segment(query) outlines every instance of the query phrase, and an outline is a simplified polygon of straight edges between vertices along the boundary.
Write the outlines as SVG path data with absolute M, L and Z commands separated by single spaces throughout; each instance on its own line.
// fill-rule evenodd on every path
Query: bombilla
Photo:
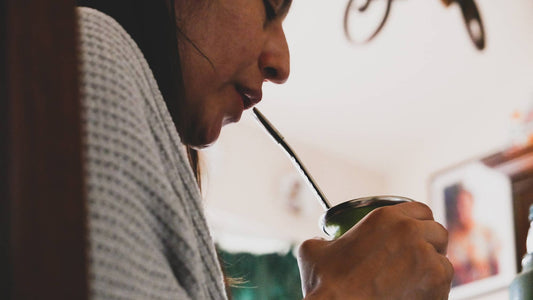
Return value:
M 289 145 L 285 141 L 283 137 L 273 126 L 258 109 L 254 107 L 253 109 L 253 113 L 256 118 L 262 125 L 273 139 L 281 146 L 286 154 L 290 157 L 292 162 L 297 168 L 306 181 L 312 188 L 324 209 L 328 210 L 331 206 L 329 202 L 307 170 L 301 162 L 295 153 Z

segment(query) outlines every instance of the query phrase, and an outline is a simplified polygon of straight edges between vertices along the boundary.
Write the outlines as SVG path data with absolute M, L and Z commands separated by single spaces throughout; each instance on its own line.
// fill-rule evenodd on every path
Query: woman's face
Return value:
M 285 82 L 289 74 L 289 52 L 282 25 L 292 0 L 218 0 L 198 1 L 202 4 L 186 4 L 191 0 L 176 0 L 176 15 L 180 29 L 187 38 L 180 37 L 180 48 L 181 64 L 185 89 L 185 100 L 180 102 L 180 111 L 178 128 L 184 143 L 196 147 L 206 147 L 218 138 L 222 125 L 239 121 L 242 112 L 260 101 L 262 97 L 262 83 L 268 80 L 277 83 Z

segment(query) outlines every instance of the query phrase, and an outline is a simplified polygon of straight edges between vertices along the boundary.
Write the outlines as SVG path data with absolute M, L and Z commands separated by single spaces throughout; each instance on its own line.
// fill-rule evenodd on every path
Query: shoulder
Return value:
M 79 25 L 80 84 L 84 123 L 88 145 L 94 149 L 106 149 L 110 147 L 118 147 L 118 142 L 125 147 L 120 155 L 130 149 L 142 149 L 142 159 L 150 160 L 149 165 L 158 164 L 163 169 L 160 161 L 167 158 L 160 157 L 164 152 L 169 157 L 180 156 L 176 159 L 184 160 L 185 154 L 181 151 L 174 151 L 168 148 L 174 147 L 181 149 L 182 145 L 151 70 L 138 46 L 122 26 L 111 17 L 97 10 L 85 7 L 77 8 Z
M 125 30 L 111 17 L 101 12 L 91 8 L 77 8 L 79 27 L 79 50 L 80 88 L 84 122 L 88 145 L 100 149 L 115 148 L 123 144 L 125 148 L 120 153 L 132 148 L 154 147 L 148 142 L 150 135 L 150 127 L 147 119 L 146 104 L 149 93 L 146 93 L 146 71 L 143 65 L 144 59 L 137 46 Z M 152 149 L 143 149 L 148 152 L 156 152 Z
M 82 80 L 87 80 L 87 74 L 103 78 L 101 79 L 112 79 L 115 81 L 124 80 L 126 76 L 133 79 L 146 72 L 142 69 L 146 68 L 145 60 L 140 50 L 134 41 L 118 22 L 109 16 L 95 9 L 84 7 L 77 8 L 79 32 L 79 51 L 81 66 Z
M 152 95 L 149 82 L 155 82 L 146 62 L 140 50 L 132 39 L 119 23 L 109 16 L 95 9 L 84 7 L 77 8 L 79 32 L 79 60 L 81 92 L 83 104 L 86 110 L 86 117 L 90 119 L 96 117 L 107 111 L 115 111 L 124 119 L 138 121 L 145 118 L 146 103 L 148 95 Z
M 128 46 L 133 48 L 137 48 L 133 40 L 122 26 L 113 18 L 95 9 L 87 7 L 77 7 L 76 11 L 77 15 L 80 35 L 80 41 L 84 47 L 89 43 L 93 43 L 97 44 L 104 43 L 108 44 L 107 46 L 112 48 L 114 46 L 116 51 L 121 46 Z

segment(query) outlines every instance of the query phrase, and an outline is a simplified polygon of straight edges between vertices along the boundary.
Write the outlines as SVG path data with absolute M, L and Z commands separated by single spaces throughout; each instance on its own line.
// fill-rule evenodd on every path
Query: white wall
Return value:
M 484 18 L 487 35 L 487 49 L 482 53 L 477 52 L 469 41 L 457 7 L 443 8 L 440 0 L 422 0 L 394 1 L 391 17 L 384 31 L 373 44 L 363 47 L 353 47 L 343 39 L 341 23 L 345 0 L 296 0 L 286 22 L 286 30 L 292 54 L 292 78 L 282 87 L 266 86 L 264 99 L 260 107 L 293 146 L 332 202 L 337 203 L 358 196 L 373 194 L 400 194 L 428 203 L 428 184 L 431 176 L 439 171 L 467 160 L 479 158 L 506 148 L 509 144 L 512 112 L 526 101 L 533 101 L 533 0 L 477 0 Z M 308 207 L 305 213 L 295 215 L 288 212 L 279 191 L 281 183 L 293 170 L 289 161 L 260 128 L 248 119 L 243 124 L 226 127 L 218 144 L 209 150 L 211 180 L 207 190 L 208 213 L 217 236 L 224 237 L 225 232 L 245 238 L 231 240 L 229 244 L 266 251 L 321 234 L 317 224 L 322 210 L 311 195 L 306 195 Z M 508 299 L 508 292 L 504 289 L 474 298 L 480 300 Z
M 241 124 L 230 126 L 224 131 L 216 145 L 205 152 L 207 165 L 206 201 L 208 212 L 215 234 L 226 234 L 231 233 L 235 235 L 283 240 L 296 244 L 307 238 L 323 235 L 318 225 L 323 209 L 307 185 L 303 186 L 301 190 L 302 212 L 298 214 L 292 213 L 287 206 L 286 194 L 287 181 L 301 178 L 289 159 L 281 149 L 254 120 L 245 117 Z M 341 159 L 335 156 L 297 142 L 288 140 L 312 175 L 332 205 L 361 196 L 378 194 L 384 187 L 384 177 Z M 248 242 L 241 247 L 251 247 Z
M 342 31 L 342 16 L 346 0 L 337 0 L 326 2 L 318 0 L 294 1 L 292 10 L 286 21 L 286 29 L 292 55 L 291 77 L 285 86 L 266 85 L 265 100 L 259 105 L 288 137 L 297 137 L 308 144 L 325 149 L 357 164 L 389 173 L 394 166 L 403 167 L 406 158 L 434 150 L 425 148 L 434 145 L 438 148 L 445 142 L 481 143 L 475 154 L 501 146 L 513 104 L 533 98 L 533 58 L 533 0 L 477 0 L 484 19 L 487 37 L 487 48 L 482 52 L 476 51 L 468 37 L 457 4 L 445 9 L 439 0 L 422 0 L 394 1 L 390 18 L 383 31 L 372 43 L 364 46 L 351 45 L 344 38 Z

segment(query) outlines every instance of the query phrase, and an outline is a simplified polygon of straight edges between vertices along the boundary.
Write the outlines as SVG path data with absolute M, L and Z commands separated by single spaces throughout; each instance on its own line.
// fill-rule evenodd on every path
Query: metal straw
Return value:
M 306 169 L 292 149 L 285 141 L 283 137 L 273 126 L 257 108 L 253 108 L 253 114 L 257 119 L 263 126 L 270 135 L 284 150 L 286 154 L 290 157 L 293 163 L 298 169 L 300 171 L 304 178 L 313 189 L 321 204 L 325 210 L 329 209 L 331 206 L 330 204 L 314 180 Z

